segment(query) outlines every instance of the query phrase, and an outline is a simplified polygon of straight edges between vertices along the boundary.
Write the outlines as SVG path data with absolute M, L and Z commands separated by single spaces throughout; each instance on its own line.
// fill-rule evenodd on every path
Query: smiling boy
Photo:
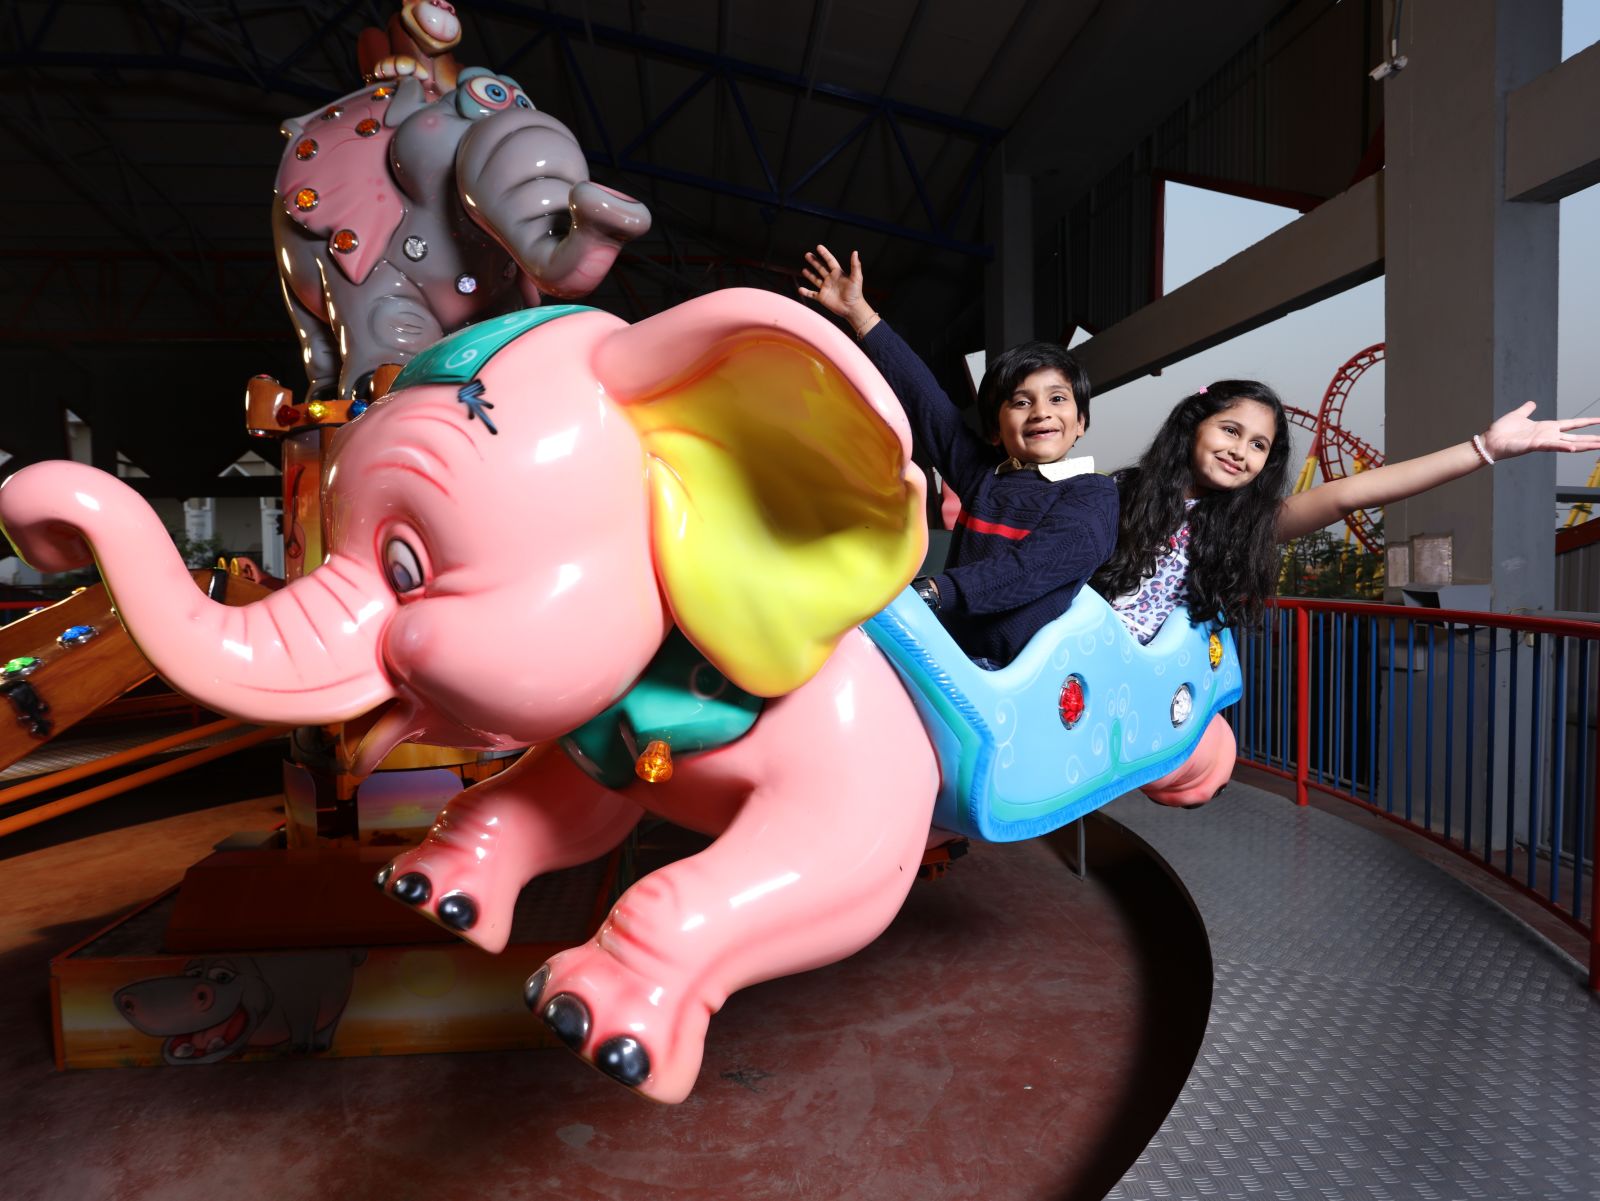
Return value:
M 1090 384 L 1075 358 L 1057 343 L 1031 342 L 1007 350 L 987 369 L 977 396 L 982 436 L 970 429 L 923 362 L 864 300 L 862 266 L 854 252 L 848 274 L 821 244 L 801 272 L 811 287 L 798 290 L 850 324 L 862 347 L 902 401 L 918 445 L 962 499 L 945 570 L 913 583 L 968 655 L 986 668 L 1008 665 L 1036 631 L 1066 610 L 1085 582 L 1113 550 L 1118 518 L 1117 488 L 1110 479 L 1094 474 L 1092 458 L 1067 456 L 1089 425 Z

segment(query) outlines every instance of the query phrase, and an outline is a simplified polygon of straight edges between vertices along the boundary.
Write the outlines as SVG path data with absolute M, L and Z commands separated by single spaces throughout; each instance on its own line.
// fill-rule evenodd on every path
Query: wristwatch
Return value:
M 936 583 L 932 577 L 920 577 L 912 580 L 912 588 L 916 593 L 934 612 L 938 612 L 940 608 L 940 596 Z

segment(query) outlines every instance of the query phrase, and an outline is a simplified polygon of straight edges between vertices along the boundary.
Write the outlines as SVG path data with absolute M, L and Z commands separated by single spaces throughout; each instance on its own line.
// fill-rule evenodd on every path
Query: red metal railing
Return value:
M 1310 789 L 1360 805 L 1446 847 L 1528 896 L 1589 939 L 1591 989 L 1600 993 L 1600 879 L 1593 870 L 1600 857 L 1600 739 L 1600 624 L 1500 614 L 1309 600 L 1280 600 L 1271 605 L 1261 626 L 1239 637 L 1246 696 L 1231 712 L 1243 762 L 1293 781 L 1297 804 L 1307 804 Z

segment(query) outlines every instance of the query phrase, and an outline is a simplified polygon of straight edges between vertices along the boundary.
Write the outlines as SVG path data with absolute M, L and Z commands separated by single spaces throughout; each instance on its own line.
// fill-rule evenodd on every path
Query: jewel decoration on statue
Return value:
M 1189 719 L 1193 712 L 1193 695 L 1189 686 L 1185 684 L 1180 686 L 1173 697 L 1171 705 L 1171 721 L 1173 726 L 1180 726 Z
M 82 645 L 94 637 L 97 632 L 95 626 L 79 624 L 68 627 L 59 635 L 57 641 L 61 646 L 70 648 Z
M 369 403 L 365 401 L 357 400 L 351 403 L 348 409 L 348 413 L 351 419 L 359 418 L 369 407 Z
M 671 779 L 673 772 L 672 758 L 669 744 L 663 739 L 654 739 L 649 742 L 645 749 L 638 757 L 635 764 L 635 774 L 646 783 L 663 783 Z
M 0 670 L 0 676 L 11 679 L 28 675 L 41 665 L 41 660 L 32 656 L 21 656 L 10 659 Z
M 327 405 L 320 401 L 313 401 L 307 405 L 307 413 L 313 420 L 320 421 L 327 415 L 328 411 Z
M 376 100 L 388 100 L 394 93 L 394 88 L 387 86 L 379 86 L 372 94 L 372 98 Z
M 35 737 L 44 738 L 52 734 L 52 721 L 47 717 L 50 707 L 25 680 L 7 680 L 0 688 L 0 692 L 12 705 L 17 715 L 18 723 L 28 729 Z
M 1074 728 L 1082 718 L 1086 708 L 1083 679 L 1074 673 L 1068 677 L 1063 686 L 1059 702 L 1059 714 L 1064 726 L 1069 730 Z
M 280 162 L 275 188 L 290 218 L 326 245 L 325 259 L 331 259 L 343 276 L 356 284 L 365 281 L 383 256 L 406 213 L 402 198 L 389 180 L 388 152 L 394 129 L 385 125 L 385 116 L 393 114 L 369 87 L 360 92 L 296 120 L 288 151 Z M 296 155 L 298 145 L 314 140 L 318 149 L 309 161 Z
M 300 415 L 291 405 L 281 405 L 274 413 L 275 420 L 282 426 L 291 426 L 298 423 Z
M 413 235 L 406 238 L 403 244 L 403 251 L 407 258 L 413 261 L 420 261 L 426 256 L 428 249 L 426 240 L 419 236 Z
M 295 155 L 298 160 L 304 161 L 312 159 L 317 154 L 318 144 L 314 139 L 305 138 L 296 145 Z
M 1208 642 L 1208 660 L 1213 671 L 1217 670 L 1220 666 L 1224 652 L 1220 637 L 1215 633 L 1211 633 Z
M 465 295 L 470 294 L 476 291 L 478 285 L 475 277 L 469 274 L 463 274 L 456 279 L 455 285 L 457 292 Z
M 486 387 L 481 381 L 476 379 L 458 389 L 458 401 L 466 405 L 469 413 L 469 423 L 474 417 L 482 421 L 492 435 L 497 435 L 498 431 L 488 416 L 486 410 L 494 408 L 493 404 L 482 399 Z

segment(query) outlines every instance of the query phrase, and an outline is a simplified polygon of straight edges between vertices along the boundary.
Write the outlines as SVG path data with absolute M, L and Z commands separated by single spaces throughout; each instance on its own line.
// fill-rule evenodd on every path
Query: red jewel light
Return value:
M 315 139 L 305 138 L 298 143 L 295 148 L 296 159 L 303 161 L 313 158 L 319 149 Z
M 1060 697 L 1059 706 L 1060 717 L 1065 727 L 1072 730 L 1085 713 L 1085 698 L 1082 678 L 1074 674 L 1069 676 L 1063 686 Z
M 370 137 L 378 133 L 381 128 L 379 122 L 371 118 L 365 118 L 356 125 L 355 129 L 358 134 L 363 137 Z
M 289 426 L 297 423 L 299 416 L 295 409 L 288 405 L 281 405 L 274 414 L 276 420 L 280 425 Z

